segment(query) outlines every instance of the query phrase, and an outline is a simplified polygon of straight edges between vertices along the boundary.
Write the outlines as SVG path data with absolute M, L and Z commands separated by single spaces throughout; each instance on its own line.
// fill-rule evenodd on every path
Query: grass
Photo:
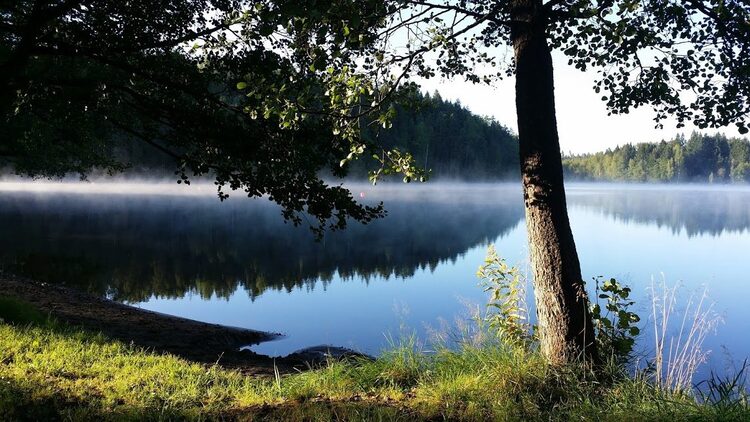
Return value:
M 614 370 L 606 383 L 582 370 L 549 367 L 537 353 L 506 345 L 488 335 L 482 342 L 473 341 L 453 350 L 441 346 L 432 354 L 421 353 L 408 338 L 376 360 L 333 361 L 317 369 L 271 379 L 252 378 L 220 367 L 195 364 L 170 355 L 161 355 L 111 340 L 103 336 L 53 323 L 27 305 L 4 297 L 0 302 L 0 386 L 0 420 L 317 420 L 463 420 L 474 421 L 497 420 L 750 420 L 746 396 L 721 394 L 728 384 L 720 382 L 699 401 L 692 395 L 661 389 L 641 378 L 632 378 Z M 712 401 L 711 391 L 720 395 Z

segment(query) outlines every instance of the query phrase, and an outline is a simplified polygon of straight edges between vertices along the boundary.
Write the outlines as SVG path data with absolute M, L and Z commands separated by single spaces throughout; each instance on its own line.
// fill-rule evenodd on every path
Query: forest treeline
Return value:
M 417 165 L 429 170 L 431 179 L 479 180 L 517 179 L 519 175 L 518 154 L 518 138 L 511 130 L 491 118 L 475 115 L 459 103 L 445 100 L 437 92 L 430 94 L 415 90 L 394 104 L 392 124 L 389 128 L 368 128 L 363 131 L 363 137 L 387 150 L 395 148 L 413 155 Z M 694 133 L 688 137 L 680 135 L 669 141 L 627 144 L 596 153 L 565 156 L 563 160 L 567 180 L 639 182 L 675 182 L 742 183 L 750 182 L 750 141 L 744 138 L 729 138 L 721 134 L 711 135 Z M 173 174 L 177 164 L 173 158 L 148 144 L 128 137 L 111 143 L 113 157 L 128 166 L 127 173 L 169 176 Z M 354 179 L 365 180 L 368 172 L 379 167 L 379 162 L 370 156 L 348 163 L 348 176 Z
M 445 100 L 437 93 L 430 95 L 415 90 L 395 104 L 390 128 L 369 128 L 363 132 L 363 137 L 386 150 L 394 148 L 411 153 L 420 167 L 430 170 L 430 177 L 434 179 L 444 178 L 469 180 L 518 178 L 519 173 L 518 158 L 518 138 L 510 130 L 493 119 L 476 115 L 458 103 Z M 164 173 L 173 171 L 175 166 L 173 159 L 150 145 L 136 140 L 128 139 L 116 144 L 114 155 L 120 161 L 130 165 L 130 172 L 147 173 L 160 170 Z M 379 163 L 371 156 L 349 163 L 349 177 L 365 180 L 369 171 L 378 168 Z
M 387 150 L 394 148 L 411 153 L 418 165 L 430 171 L 431 178 L 445 178 L 469 180 L 519 178 L 518 151 L 518 138 L 506 127 L 491 118 L 476 115 L 457 102 L 446 101 L 436 92 L 432 94 L 422 94 L 417 91 L 396 105 L 391 128 L 384 130 L 369 130 L 363 135 Z M 356 177 L 366 175 L 367 171 L 376 167 L 378 162 L 368 157 L 353 164 L 350 174 Z
M 721 134 L 711 135 L 693 133 L 689 138 L 679 135 L 672 140 L 653 143 L 628 144 L 598 153 L 564 157 L 564 166 L 567 176 L 576 179 L 606 181 L 648 182 L 676 182 L 741 183 L 750 181 L 750 143 L 747 139 L 737 138 L 729 138 Z

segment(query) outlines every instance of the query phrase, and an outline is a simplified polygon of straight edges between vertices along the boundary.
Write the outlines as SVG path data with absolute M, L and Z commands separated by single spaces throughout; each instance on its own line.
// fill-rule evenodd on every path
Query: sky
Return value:
M 562 53 L 556 52 L 552 54 L 554 63 L 558 128 L 560 137 L 561 149 L 564 153 L 578 154 L 601 151 L 628 143 L 657 142 L 663 139 L 668 140 L 680 133 L 687 135 L 698 129 L 689 124 L 684 128 L 677 129 L 675 120 L 664 122 L 664 129 L 655 129 L 654 112 L 648 108 L 640 108 L 627 115 L 607 116 L 607 111 L 600 94 L 596 94 L 593 90 L 596 73 L 592 71 L 582 72 L 567 64 L 567 60 Z M 444 99 L 457 100 L 472 112 L 484 116 L 490 116 L 506 126 L 517 132 L 514 98 L 514 82 L 512 78 L 506 79 L 490 87 L 486 85 L 476 85 L 460 80 L 433 79 L 418 81 L 425 91 L 432 93 L 437 90 Z M 717 131 L 730 136 L 740 136 L 735 127 L 728 127 Z M 703 132 L 716 133 L 717 129 Z

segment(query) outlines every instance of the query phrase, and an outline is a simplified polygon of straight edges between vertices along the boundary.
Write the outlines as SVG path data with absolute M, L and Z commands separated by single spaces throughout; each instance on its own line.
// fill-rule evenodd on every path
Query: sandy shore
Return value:
M 283 372 L 293 371 L 295 367 L 304 366 L 299 359 L 287 358 L 272 358 L 249 351 L 238 351 L 241 346 L 255 344 L 275 338 L 277 334 L 205 323 L 144 310 L 60 286 L 25 279 L 0 272 L 0 295 L 18 298 L 34 305 L 40 310 L 67 324 L 95 332 L 100 332 L 111 338 L 159 352 L 173 354 L 195 362 L 210 364 L 214 363 L 252 375 L 266 376 L 274 374 L 274 363 Z

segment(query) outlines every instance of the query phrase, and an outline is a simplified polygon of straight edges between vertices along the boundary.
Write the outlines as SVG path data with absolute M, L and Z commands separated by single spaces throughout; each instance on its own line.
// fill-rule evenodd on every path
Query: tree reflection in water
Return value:
M 175 298 L 195 293 L 206 299 L 213 295 L 226 298 L 241 286 L 253 298 L 270 289 L 285 290 L 328 283 L 337 272 L 345 279 L 362 278 L 366 284 L 372 276 L 408 277 L 419 269 L 434 268 L 441 262 L 454 259 L 471 247 L 494 240 L 518 225 L 524 215 L 520 195 L 515 186 L 434 185 L 420 188 L 379 188 L 366 195 L 384 201 L 389 214 L 386 218 L 365 226 L 354 223 L 345 231 L 330 233 L 319 243 L 306 228 L 284 224 L 278 208 L 266 201 L 251 201 L 237 196 L 221 204 L 215 197 L 54 193 L 37 194 L 4 192 L 0 199 L 0 266 L 38 280 L 61 283 L 126 302 L 141 302 L 152 296 Z

